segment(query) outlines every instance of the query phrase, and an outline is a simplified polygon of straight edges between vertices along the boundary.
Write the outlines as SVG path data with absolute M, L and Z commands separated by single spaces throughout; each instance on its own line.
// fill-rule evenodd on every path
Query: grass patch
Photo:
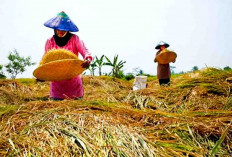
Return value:
M 29 78 L 18 78 L 20 79 L 15 79 L 18 81 L 23 84 L 28 85 L 32 85 L 36 82 L 35 79 Z
M 191 152 L 191 151 L 195 152 L 193 147 L 188 145 L 179 143 L 165 142 L 155 142 L 155 146 L 156 145 L 164 147 L 168 147 L 171 148 L 175 150 L 182 151 L 183 150 Z
M 227 101 L 226 102 L 226 103 L 223 108 L 225 110 L 230 110 L 232 107 L 232 97 L 229 97 Z
M 206 68 L 206 69 L 200 72 L 203 77 L 205 77 L 216 80 L 219 79 L 224 79 L 230 76 L 232 76 L 232 71 L 230 70 L 225 70 L 214 68 Z
M 5 106 L 0 106 L 0 117 L 3 116 L 9 115 L 7 116 L 12 115 L 15 113 L 16 113 L 17 109 L 18 111 L 19 106 L 17 105 L 3 105 Z
M 221 87 L 221 86 L 216 85 L 212 84 L 203 83 L 199 84 L 200 86 L 205 88 L 209 94 L 210 93 L 221 95 L 225 94 L 225 92 Z

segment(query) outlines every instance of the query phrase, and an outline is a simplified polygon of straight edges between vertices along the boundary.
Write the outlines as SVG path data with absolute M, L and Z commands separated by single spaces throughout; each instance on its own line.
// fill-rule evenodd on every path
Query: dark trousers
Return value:
M 170 86 L 170 78 L 166 79 L 159 79 L 159 84 L 162 85 L 166 85 Z

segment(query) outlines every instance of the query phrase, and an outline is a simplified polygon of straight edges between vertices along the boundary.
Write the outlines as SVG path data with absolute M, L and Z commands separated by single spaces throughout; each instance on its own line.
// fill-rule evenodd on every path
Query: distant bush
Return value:
M 149 74 L 142 74 L 141 76 L 154 77 L 153 75 Z
M 194 66 L 192 69 L 192 71 L 196 71 L 199 70 L 198 66 Z
M 0 74 L 0 79 L 6 79 L 6 76 L 2 74 Z
M 232 70 L 229 66 L 227 66 L 222 69 L 226 70 Z
M 126 75 L 125 74 L 123 78 L 128 81 L 134 79 L 136 77 L 132 74 L 130 73 Z
M 184 74 L 185 72 L 184 71 L 180 71 L 179 74 Z
M 4 66 L 0 65 L 0 79 L 5 79 L 6 77 L 3 72 L 3 70 L 2 72 L 3 67 Z

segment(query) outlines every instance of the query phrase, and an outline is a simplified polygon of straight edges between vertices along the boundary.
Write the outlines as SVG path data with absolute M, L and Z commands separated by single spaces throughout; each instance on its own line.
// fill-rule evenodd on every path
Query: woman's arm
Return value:
M 77 47 L 78 52 L 82 55 L 83 59 L 86 60 L 92 61 L 92 55 L 91 54 L 85 46 L 84 42 L 83 41 L 79 39 L 79 37 L 75 35 Z

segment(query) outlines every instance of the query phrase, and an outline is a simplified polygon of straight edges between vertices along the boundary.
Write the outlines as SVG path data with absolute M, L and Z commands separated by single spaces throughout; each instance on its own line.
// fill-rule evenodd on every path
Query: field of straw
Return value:
M 106 76 L 83 76 L 85 95 L 83 99 L 75 100 L 53 101 L 49 99 L 49 82 L 36 82 L 32 79 L 0 80 L 0 156 L 41 157 L 53 156 L 56 157 L 74 157 L 78 156 L 89 157 L 205 157 L 230 157 L 232 153 L 232 71 L 228 71 L 212 68 L 208 68 L 203 70 L 181 75 L 174 75 L 171 79 L 172 82 L 170 87 L 159 87 L 157 79 L 149 79 L 147 88 L 139 91 L 132 91 L 133 81 L 126 81 Z

